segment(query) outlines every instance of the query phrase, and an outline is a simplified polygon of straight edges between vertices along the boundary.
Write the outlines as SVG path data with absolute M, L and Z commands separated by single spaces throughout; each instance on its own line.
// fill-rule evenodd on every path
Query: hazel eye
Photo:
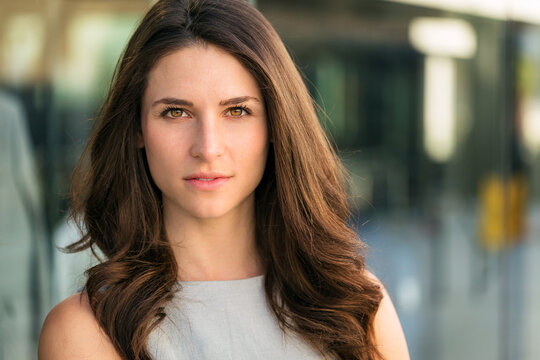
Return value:
M 227 115 L 229 115 L 235 117 L 240 117 L 245 115 L 248 113 L 245 108 L 238 106 L 239 107 L 234 107 L 228 110 Z
M 173 118 L 178 118 L 183 117 L 187 115 L 184 110 L 180 109 L 169 109 L 166 114 L 166 116 Z

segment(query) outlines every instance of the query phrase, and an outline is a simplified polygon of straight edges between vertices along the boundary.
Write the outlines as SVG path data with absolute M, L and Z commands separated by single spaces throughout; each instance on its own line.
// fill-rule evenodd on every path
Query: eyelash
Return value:
M 245 105 L 239 105 L 227 109 L 227 113 L 228 113 L 232 110 L 236 109 L 240 109 L 244 111 L 245 113 L 245 114 L 238 116 L 232 116 L 235 117 L 240 117 L 246 115 L 251 115 L 251 112 L 249 108 Z
M 234 116 L 230 115 L 233 117 L 241 117 L 247 115 L 251 115 L 251 110 L 245 105 L 237 105 L 239 106 L 235 106 L 228 108 L 226 113 L 228 113 L 233 110 L 237 109 L 241 109 L 246 113 L 238 116 Z M 175 118 L 175 117 L 172 116 L 168 116 L 168 113 L 172 111 L 182 111 L 182 112 L 187 114 L 186 110 L 182 108 L 171 106 L 166 108 L 161 112 L 161 116 L 164 117 Z M 182 116 L 178 117 L 176 117 L 177 118 L 184 117 Z
M 170 106 L 166 108 L 161 112 L 161 117 L 165 117 L 176 118 L 172 116 L 168 116 L 168 113 L 172 111 L 183 111 L 181 112 L 185 113 L 187 112 L 182 108 L 181 108 Z

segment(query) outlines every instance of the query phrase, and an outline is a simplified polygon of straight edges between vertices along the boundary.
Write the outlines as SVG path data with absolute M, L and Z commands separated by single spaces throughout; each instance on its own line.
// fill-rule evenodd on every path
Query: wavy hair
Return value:
M 266 19 L 244 0 L 163 0 L 157 2 L 145 16 L 132 36 L 117 65 L 111 85 L 86 148 L 76 169 L 73 183 L 71 215 L 83 230 L 81 239 L 67 248 L 71 251 L 98 250 L 105 256 L 100 263 L 87 271 L 86 290 L 91 307 L 99 323 L 120 355 L 129 359 L 151 359 L 146 344 L 150 333 L 166 315 L 164 307 L 174 296 L 177 282 L 177 265 L 164 231 L 161 192 L 152 181 L 143 149 L 139 149 L 137 139 L 141 129 L 141 103 L 149 72 L 159 59 L 172 52 L 199 43 L 214 44 L 236 57 L 258 82 L 265 102 L 271 142 L 264 175 L 255 192 L 256 210 L 256 242 L 265 266 L 265 290 L 268 302 L 283 330 L 296 332 L 326 356 L 344 359 L 378 359 L 380 355 L 375 346 L 373 323 L 382 295 L 380 287 L 365 274 L 364 245 L 347 223 L 351 214 L 348 200 L 346 173 L 318 121 L 313 102 L 300 75 L 278 35 Z

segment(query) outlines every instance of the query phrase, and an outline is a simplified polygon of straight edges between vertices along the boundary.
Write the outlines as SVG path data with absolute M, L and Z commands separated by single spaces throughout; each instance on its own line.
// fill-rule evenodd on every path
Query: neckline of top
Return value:
M 221 280 L 204 280 L 184 281 L 180 280 L 177 282 L 183 286 L 185 286 L 206 284 L 210 285 L 229 284 L 240 284 L 258 281 L 264 279 L 264 274 L 255 276 L 252 277 L 239 279 Z

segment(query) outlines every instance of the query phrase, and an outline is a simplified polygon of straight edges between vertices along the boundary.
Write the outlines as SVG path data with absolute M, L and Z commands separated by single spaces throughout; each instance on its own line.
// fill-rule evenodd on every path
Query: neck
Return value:
M 179 268 L 178 279 L 184 281 L 201 281 L 242 279 L 263 274 L 263 267 L 257 250 L 255 238 L 255 221 L 254 210 L 237 213 L 213 219 L 201 219 L 187 218 L 169 211 L 165 213 L 165 227 L 168 239 L 171 244 Z

